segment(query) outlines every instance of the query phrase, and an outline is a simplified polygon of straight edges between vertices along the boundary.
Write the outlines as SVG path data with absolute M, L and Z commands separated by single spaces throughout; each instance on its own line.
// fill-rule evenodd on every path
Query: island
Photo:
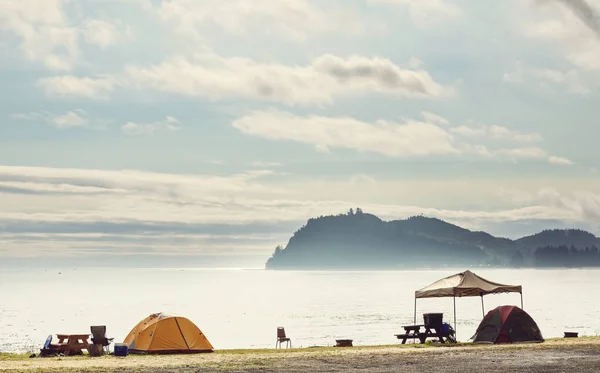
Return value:
M 487 266 L 538 267 L 600 266 L 600 255 L 597 248 L 600 244 L 600 239 L 591 233 L 576 229 L 562 230 L 546 230 L 535 235 L 514 240 L 494 236 L 485 232 L 469 230 L 436 218 L 421 216 L 415 216 L 399 220 L 385 221 L 372 214 L 366 213 L 359 208 L 343 214 L 312 218 L 291 237 L 285 247 L 277 246 L 273 254 L 266 263 L 265 268 L 271 270 L 318 269 L 398 269 Z

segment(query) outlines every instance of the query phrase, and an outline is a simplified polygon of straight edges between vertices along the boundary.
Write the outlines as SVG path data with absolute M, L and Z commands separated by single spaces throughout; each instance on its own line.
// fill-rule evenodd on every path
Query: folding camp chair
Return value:
M 91 339 L 93 344 L 99 344 L 103 346 L 106 350 L 107 354 L 109 351 L 109 347 L 110 343 L 115 339 L 113 338 L 107 338 L 106 335 L 106 326 L 92 326 L 90 327 L 91 329 L 92 337 Z

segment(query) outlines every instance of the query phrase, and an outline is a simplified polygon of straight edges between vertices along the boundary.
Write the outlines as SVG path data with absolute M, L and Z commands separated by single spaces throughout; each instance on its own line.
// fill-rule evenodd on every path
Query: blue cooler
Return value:
M 114 356 L 124 357 L 128 355 L 128 345 L 123 343 L 115 343 L 114 346 Z

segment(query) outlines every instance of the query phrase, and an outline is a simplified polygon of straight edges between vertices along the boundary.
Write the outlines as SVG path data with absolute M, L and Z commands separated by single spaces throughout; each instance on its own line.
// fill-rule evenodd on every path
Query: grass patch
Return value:
M 13 353 L 0 353 L 0 361 L 17 360 L 19 360 L 28 359 L 30 355 L 29 353 L 19 353 L 21 354 Z
M 537 351 L 554 350 L 559 351 L 596 349 L 600 347 L 600 337 L 593 336 L 568 339 L 562 338 L 553 338 L 538 344 L 516 344 L 496 345 L 467 343 L 447 344 L 432 343 L 420 344 L 399 344 L 372 346 L 358 346 L 345 348 L 333 347 L 308 347 L 289 349 L 242 349 L 218 350 L 210 354 L 184 355 L 131 355 L 124 359 L 111 356 L 91 358 L 87 355 L 69 357 L 29 358 L 29 354 L 0 353 L 0 371 L 21 372 L 76 372 L 89 371 L 94 372 L 115 371 L 138 372 L 149 371 L 186 373 L 200 370 L 215 371 L 275 370 L 297 359 L 301 361 L 317 361 L 323 359 L 329 361 L 342 361 L 377 355 L 381 358 L 396 355 L 398 359 L 408 358 L 413 354 L 439 354 L 448 349 L 461 355 L 471 356 L 488 353 L 508 353 L 516 351 Z

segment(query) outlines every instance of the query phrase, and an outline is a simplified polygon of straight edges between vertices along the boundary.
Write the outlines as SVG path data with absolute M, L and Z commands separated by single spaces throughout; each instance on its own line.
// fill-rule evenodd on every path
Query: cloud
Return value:
M 119 29 L 120 22 L 111 22 L 95 19 L 80 20 L 78 10 L 73 11 L 73 3 L 69 1 L 57 0 L 21 0 L 17 1 L 3 1 L 0 5 L 0 31 L 8 31 L 17 37 L 22 54 L 30 61 L 40 63 L 46 68 L 52 71 L 71 71 L 82 64 L 82 54 L 80 45 L 82 41 L 105 48 L 127 37 L 129 33 L 124 29 Z
M 206 163 L 214 165 L 224 165 L 226 164 L 225 161 L 217 159 L 214 159 L 206 161 Z
M 180 122 L 175 118 L 168 115 L 165 120 L 157 122 L 141 124 L 139 123 L 129 122 L 122 126 L 122 131 L 129 135 L 137 135 L 150 136 L 156 134 L 157 132 L 170 131 L 175 131 L 180 128 L 176 125 Z
M 588 27 L 600 37 L 600 12 L 589 4 L 586 0 L 557 0 L 571 9 L 576 16 Z
M 405 7 L 410 13 L 412 19 L 415 24 L 420 27 L 427 27 L 435 24 L 434 19 L 452 19 L 460 17 L 462 14 L 462 10 L 455 4 L 451 1 L 447 0 L 368 0 L 372 3 L 386 4 Z
M 282 165 L 281 163 L 277 162 L 269 162 L 259 161 L 255 161 L 250 163 L 250 166 L 258 168 L 268 168 L 281 167 Z
M 526 67 L 521 63 L 517 63 L 513 70 L 504 74 L 503 78 L 504 82 L 517 85 L 525 84 L 530 85 L 544 93 L 556 93 L 557 89 L 561 92 L 566 91 L 567 93 L 586 96 L 591 93 L 595 78 L 591 79 L 579 70 L 575 68 L 565 70 L 545 68 Z
M 341 29 L 349 33 L 358 33 L 364 30 L 358 16 L 343 8 L 336 8 L 326 11 L 316 6 L 326 4 L 311 2 L 304 0 L 280 0 L 276 1 L 258 0 L 249 2 L 244 0 L 231 0 L 224 2 L 217 0 L 205 0 L 201 1 L 191 0 L 165 0 L 155 7 L 151 7 L 156 15 L 179 34 L 198 39 L 203 39 L 216 29 L 238 36 L 246 37 L 251 34 L 258 34 L 262 39 L 266 36 L 273 36 L 297 42 L 303 42 L 311 35 L 327 32 L 336 32 Z M 263 25 L 270 25 L 266 29 Z M 331 7 L 329 3 L 325 6 Z
M 87 118 L 82 117 L 80 114 L 74 111 L 69 111 L 67 114 L 53 118 L 53 122 L 57 128 L 62 129 L 73 127 L 81 126 L 85 126 L 88 122 Z M 85 114 L 85 112 L 82 113 Z
M 381 121 L 369 123 L 346 117 L 333 118 L 318 116 L 297 116 L 290 113 L 276 110 L 257 111 L 234 121 L 232 125 L 243 133 L 273 140 L 289 140 L 314 145 L 317 150 L 327 151 L 331 148 L 342 148 L 373 152 L 395 157 L 433 155 L 455 154 L 459 151 L 453 145 L 451 136 L 438 126 L 429 123 L 416 121 L 408 121 L 404 123 L 397 123 Z
M 506 127 L 494 125 L 489 126 L 480 124 L 470 126 L 464 125 L 451 128 L 449 132 L 471 138 L 503 139 L 516 141 L 519 142 L 538 142 L 543 140 L 541 134 L 537 133 L 524 133 L 510 129 Z
M 252 112 L 232 122 L 233 127 L 246 134 L 272 140 L 280 140 L 291 141 L 313 145 L 317 151 L 327 152 L 333 149 L 351 149 L 381 154 L 391 157 L 420 157 L 441 155 L 456 156 L 471 156 L 504 160 L 538 160 L 547 158 L 548 154 L 544 149 L 537 147 L 523 147 L 505 148 L 498 144 L 498 140 L 515 143 L 541 141 L 541 135 L 534 133 L 523 133 L 499 126 L 486 126 L 470 127 L 464 126 L 452 127 L 449 121 L 433 113 L 423 112 L 424 121 L 411 119 L 398 122 L 383 121 L 367 122 L 348 117 L 300 116 L 284 111 L 272 109 Z M 496 147 L 490 148 L 478 142 L 482 139 Z
M 91 125 L 90 120 L 86 112 L 81 109 L 74 109 L 62 115 L 57 115 L 45 112 L 16 113 L 11 116 L 16 119 L 45 122 L 61 130 L 76 127 L 87 127 Z M 100 122 L 95 124 L 99 126 Z
M 283 103 L 290 105 L 303 104 L 331 104 L 334 96 L 377 92 L 412 98 L 438 98 L 452 93 L 452 89 L 438 84 L 425 70 L 412 70 L 403 68 L 386 59 L 376 57 L 370 58 L 356 56 L 344 58 L 328 55 L 324 55 L 313 60 L 311 64 L 306 66 L 289 66 L 275 63 L 269 64 L 258 63 L 247 58 L 226 58 L 212 54 L 198 56 L 195 61 L 182 57 L 172 58 L 158 65 L 147 67 L 130 66 L 126 68 L 127 79 L 134 87 L 213 99 L 236 97 Z
M 570 159 L 554 156 L 552 156 L 548 158 L 548 162 L 551 164 L 564 166 L 568 166 L 573 165 L 573 163 Z
M 330 55 L 325 55 L 316 59 L 313 63 L 314 70 L 335 79 L 341 84 L 356 85 L 363 89 L 370 89 L 397 93 L 403 96 L 438 97 L 444 94 L 444 89 L 433 80 L 428 73 L 422 70 L 412 70 L 401 68 L 387 59 L 381 58 L 368 58 L 355 56 L 345 59 Z
M 553 188 L 545 188 L 540 191 L 536 197 L 535 202 L 544 204 L 556 208 L 571 212 L 580 219 L 592 221 L 598 225 L 600 218 L 600 195 L 592 192 L 579 190 L 568 194 L 563 193 Z
M 552 92 L 564 90 L 573 94 L 588 95 L 595 91 L 600 83 L 600 38 L 598 32 L 598 10 L 591 7 L 589 2 L 578 0 L 554 0 L 550 1 L 538 1 L 533 13 L 523 19 L 523 31 L 526 36 L 546 42 L 555 53 L 559 53 L 564 62 L 551 65 L 547 62 L 542 66 L 537 60 L 534 67 L 518 64 L 514 70 L 508 72 L 503 76 L 506 83 L 532 85 L 537 89 L 543 92 Z M 525 8 L 521 8 L 521 14 L 527 13 Z
M 95 99 L 107 99 L 109 95 L 117 85 L 113 79 L 109 77 L 92 78 L 88 77 L 79 77 L 71 75 L 43 78 L 37 81 L 37 85 L 43 88 L 47 96 L 74 97 L 83 97 Z
M 443 117 L 433 113 L 425 111 L 424 110 L 421 114 L 425 120 L 426 122 L 441 125 L 449 125 L 450 123 L 447 119 Z
M 78 33 L 76 29 L 69 26 L 68 20 L 63 11 L 63 2 L 59 0 L 46 0 L 42 1 L 32 0 L 21 0 L 19 1 L 3 1 L 0 5 L 0 30 L 11 32 L 20 39 L 20 48 L 25 56 L 31 61 L 40 62 L 48 69 L 59 71 L 71 70 L 79 57 L 78 38 Z
M 121 31 L 120 31 L 117 23 L 94 19 L 89 19 L 84 22 L 84 24 L 82 32 L 87 43 L 97 45 L 104 49 L 112 45 L 116 44 L 121 36 Z
M 547 152 L 541 148 L 533 147 L 528 148 L 523 148 L 505 149 L 498 151 L 498 154 L 508 157 L 514 160 L 523 159 L 541 159 L 547 157 Z

